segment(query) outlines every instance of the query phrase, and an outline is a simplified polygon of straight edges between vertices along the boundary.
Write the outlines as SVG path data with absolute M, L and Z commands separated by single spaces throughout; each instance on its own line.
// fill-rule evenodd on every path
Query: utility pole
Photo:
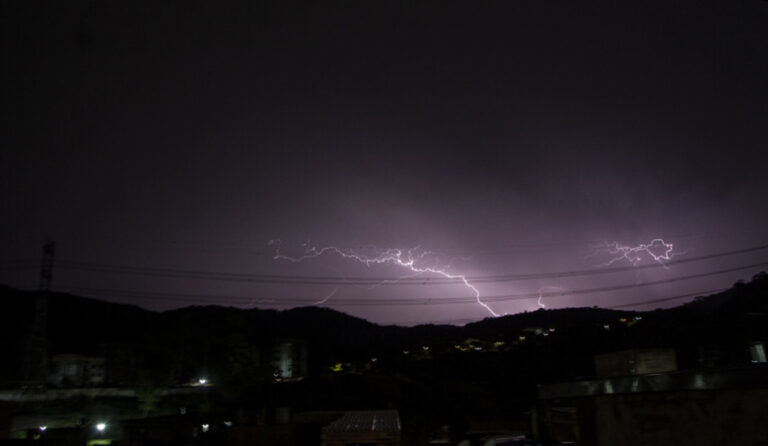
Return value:
M 47 374 L 48 362 L 47 339 L 46 333 L 47 321 L 48 302 L 53 270 L 55 250 L 55 243 L 47 236 L 43 249 L 43 254 L 41 262 L 39 290 L 35 298 L 35 313 L 25 355 L 23 375 L 22 379 L 25 386 L 37 387 L 44 385 Z

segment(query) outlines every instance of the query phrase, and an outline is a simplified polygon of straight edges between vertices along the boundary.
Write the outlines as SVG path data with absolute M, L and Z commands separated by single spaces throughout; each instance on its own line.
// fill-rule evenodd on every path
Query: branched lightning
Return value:
M 350 249 L 343 249 L 333 246 L 328 246 L 319 248 L 307 242 L 303 244 L 305 252 L 302 256 L 293 257 L 282 254 L 280 250 L 280 240 L 272 240 L 268 243 L 275 248 L 274 260 L 286 260 L 296 263 L 315 258 L 327 254 L 334 254 L 346 259 L 352 260 L 363 264 L 368 267 L 376 265 L 391 264 L 408 270 L 413 273 L 405 277 L 411 277 L 422 274 L 435 274 L 447 279 L 459 281 L 474 294 L 476 302 L 495 317 L 500 316 L 491 307 L 482 301 L 479 290 L 469 282 L 465 275 L 449 273 L 445 268 L 417 266 L 417 262 L 421 260 L 430 253 L 417 247 L 406 250 L 391 248 L 379 251 L 374 246 L 372 250 L 379 252 L 374 256 L 363 255 Z
M 646 244 L 642 243 L 634 246 L 628 245 L 624 245 L 616 241 L 609 243 L 607 242 L 593 248 L 593 252 L 590 256 L 605 254 L 612 256 L 610 260 L 603 264 L 603 266 L 610 266 L 617 262 L 624 260 L 628 261 L 631 265 L 636 266 L 640 264 L 645 256 L 662 265 L 666 266 L 666 262 L 670 260 L 675 256 L 685 254 L 682 252 L 675 252 L 673 243 L 666 242 L 664 239 L 656 238 Z

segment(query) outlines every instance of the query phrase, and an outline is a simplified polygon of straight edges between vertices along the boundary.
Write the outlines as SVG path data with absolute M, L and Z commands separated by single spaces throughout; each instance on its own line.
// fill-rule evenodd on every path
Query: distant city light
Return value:
M 41 425 L 43 426 L 39 426 L 39 429 L 41 432 L 46 430 L 47 428 L 47 426 L 45 425 Z
M 233 425 L 232 421 L 224 421 L 223 424 L 228 427 L 231 427 Z
M 205 378 L 200 378 L 199 377 L 198 382 L 201 385 L 205 385 L 207 383 L 207 379 Z
M 97 423 L 96 426 L 95 425 L 97 431 L 102 432 L 106 430 L 107 424 L 103 422 L 99 422 L 101 423 Z
M 202 432 L 208 432 L 210 428 L 210 425 L 208 424 L 202 424 Z

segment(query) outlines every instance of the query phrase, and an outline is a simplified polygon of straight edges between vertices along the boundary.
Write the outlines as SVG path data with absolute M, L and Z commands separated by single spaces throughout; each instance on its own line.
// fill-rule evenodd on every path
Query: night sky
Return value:
M 632 245 L 660 238 L 673 243 L 677 261 L 768 244 L 768 152 L 768 2 L 760 0 L 602 1 L 508 1 L 492 2 L 104 2 L 3 2 L 0 143 L 0 283 L 35 290 L 42 245 L 48 233 L 57 245 L 52 289 L 160 309 L 206 304 L 281 309 L 327 299 L 324 305 L 380 323 L 477 320 L 491 314 L 475 302 L 441 303 L 474 295 L 462 282 L 433 284 L 441 276 L 427 273 L 404 285 L 363 286 L 353 278 L 394 278 L 411 272 L 395 265 L 364 265 L 331 253 L 297 263 L 274 258 L 277 238 L 285 255 L 301 256 L 306 242 L 318 247 L 333 246 L 373 256 L 391 247 L 427 252 L 416 264 L 469 277 L 503 276 L 504 280 L 481 280 L 475 285 L 483 297 L 643 284 L 694 275 L 699 277 L 646 286 L 544 298 L 546 307 L 623 305 L 721 289 L 768 268 L 768 250 L 613 273 L 511 280 L 517 275 L 600 270 L 612 257 L 591 251 L 597 244 L 614 241 Z M 511 299 L 489 303 L 498 314 L 537 310 L 537 299 Z M 629 307 L 648 310 L 683 303 L 690 297 Z M 198 272 L 239 274 L 243 276 L 204 275 Z M 637 265 L 654 264 L 646 254 Z M 408 300 L 418 305 L 384 305 Z

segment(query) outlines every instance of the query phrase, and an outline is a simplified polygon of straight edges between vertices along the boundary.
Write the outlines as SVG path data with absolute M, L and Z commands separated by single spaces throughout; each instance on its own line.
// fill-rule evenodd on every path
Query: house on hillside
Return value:
M 73 354 L 66 354 L 52 356 L 49 364 L 50 370 L 47 379 L 47 384 L 58 387 L 83 387 L 100 386 L 104 385 L 106 378 L 105 359 L 101 357 L 91 357 Z
M 272 351 L 270 364 L 273 371 L 273 376 L 276 381 L 293 381 L 303 379 L 307 373 L 307 353 L 306 344 L 302 341 L 294 339 L 283 339 L 273 346 Z

